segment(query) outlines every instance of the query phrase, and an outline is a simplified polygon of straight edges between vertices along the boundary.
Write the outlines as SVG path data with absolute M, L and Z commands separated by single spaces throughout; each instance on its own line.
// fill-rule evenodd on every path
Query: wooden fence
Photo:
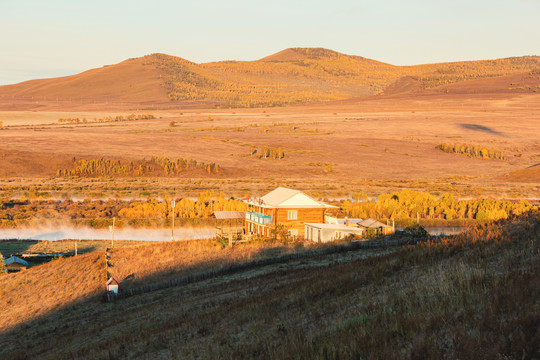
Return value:
M 164 281 L 129 289 L 123 290 L 120 288 L 118 294 L 106 292 L 104 298 L 107 301 L 111 301 L 132 296 L 164 289 L 172 287 L 190 284 L 221 276 L 228 275 L 256 268 L 302 259 L 311 258 L 366 249 L 384 248 L 415 244 L 419 241 L 425 241 L 426 239 L 396 239 L 392 240 L 386 240 L 359 242 L 352 242 L 347 244 L 316 250 L 284 255 L 278 257 L 255 260 L 242 263 L 233 264 L 223 267 Z

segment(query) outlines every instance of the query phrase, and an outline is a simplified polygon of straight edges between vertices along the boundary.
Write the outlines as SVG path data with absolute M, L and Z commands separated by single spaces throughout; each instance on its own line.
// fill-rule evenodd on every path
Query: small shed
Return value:
M 109 292 L 111 292 L 118 295 L 119 283 L 114 277 L 110 277 L 106 284 L 107 290 Z
M 349 235 L 362 236 L 363 229 L 358 227 L 341 224 L 310 223 L 305 223 L 305 238 L 310 241 L 317 242 L 327 242 L 341 239 Z
M 374 219 L 370 218 L 360 222 L 357 224 L 358 226 L 366 229 L 366 231 L 370 231 L 375 233 L 375 235 L 389 235 L 393 233 L 393 227 L 389 225 L 387 225 Z
M 4 261 L 5 265 L 6 272 L 10 273 L 17 272 L 24 270 L 28 267 L 28 262 L 16 256 L 11 256 L 11 257 L 7 259 Z

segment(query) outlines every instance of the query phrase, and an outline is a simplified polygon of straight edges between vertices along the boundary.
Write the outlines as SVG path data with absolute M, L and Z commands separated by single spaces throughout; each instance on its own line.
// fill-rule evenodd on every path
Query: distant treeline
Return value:
M 268 158 L 273 159 L 281 159 L 285 157 L 285 154 L 282 148 L 274 148 L 266 146 L 264 146 L 258 149 L 256 147 L 252 146 L 250 148 L 250 152 L 251 156 L 255 156 L 259 158 L 266 159 Z
M 208 218 L 216 211 L 246 211 L 246 204 L 240 201 L 225 198 L 223 192 L 216 196 L 212 191 L 201 193 L 196 201 L 185 198 L 176 202 L 175 209 L 175 217 L 180 218 Z M 133 219 L 156 218 L 165 218 L 170 217 L 171 211 L 170 202 L 162 202 L 154 200 L 148 201 L 138 201 L 130 203 L 129 207 L 121 209 L 118 214 L 120 217 Z
M 102 200 L 86 200 L 78 202 L 69 200 L 64 201 L 48 200 L 27 201 L 11 200 L 0 204 L 0 227 L 12 227 L 38 225 L 43 222 L 65 221 L 69 223 L 99 228 L 105 228 L 110 225 L 113 217 L 117 217 L 117 225 L 142 226 L 158 226 L 168 222 L 172 214 L 171 201 L 150 200 L 146 201 Z M 216 194 L 212 191 L 201 192 L 197 200 L 182 198 L 177 199 L 175 207 L 175 218 L 182 219 L 191 224 L 202 224 L 201 220 L 211 218 L 215 211 L 246 211 L 246 204 L 237 200 L 225 198 L 223 193 Z
M 443 143 L 436 146 L 436 148 L 441 150 L 445 152 L 452 153 L 463 154 L 475 158 L 490 159 L 507 160 L 507 158 L 502 151 L 497 150 L 474 145 L 464 144 L 449 144 Z
M 128 161 L 105 159 L 79 160 L 73 159 L 74 168 L 57 170 L 57 176 L 101 177 L 102 176 L 118 177 L 131 176 L 174 176 L 179 175 L 189 170 L 204 169 L 209 175 L 221 172 L 221 167 L 214 163 L 197 162 L 196 160 L 183 158 L 171 159 L 163 157 L 153 157 L 149 160 Z
M 463 219 L 486 220 L 495 220 L 507 218 L 511 215 L 519 215 L 534 208 L 529 202 L 523 200 L 516 202 L 494 199 L 460 200 L 455 199 L 451 194 L 445 193 L 439 198 L 428 193 L 409 190 L 404 191 L 384 194 L 377 197 L 376 201 L 353 202 L 345 201 L 341 206 L 342 211 L 348 216 L 354 218 L 401 219 L 415 219 L 417 215 L 424 219 L 441 219 L 450 220 Z
M 89 120 L 85 117 L 81 118 L 62 118 L 58 119 L 58 123 L 62 124 L 65 123 L 73 124 L 74 123 L 78 124 L 82 123 L 95 122 L 103 123 L 104 122 L 114 122 L 129 121 L 149 119 L 153 119 L 156 117 L 151 114 L 140 114 L 138 115 L 132 114 L 125 116 L 121 115 L 115 116 L 109 116 L 102 118 L 98 118 L 94 117 L 92 121 Z

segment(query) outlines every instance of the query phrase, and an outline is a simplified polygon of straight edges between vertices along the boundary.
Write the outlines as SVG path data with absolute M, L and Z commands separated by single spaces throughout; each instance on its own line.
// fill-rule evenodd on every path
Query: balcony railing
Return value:
M 250 211 L 246 212 L 246 219 L 262 225 L 272 225 L 272 217 L 270 216 L 255 212 L 248 212 Z

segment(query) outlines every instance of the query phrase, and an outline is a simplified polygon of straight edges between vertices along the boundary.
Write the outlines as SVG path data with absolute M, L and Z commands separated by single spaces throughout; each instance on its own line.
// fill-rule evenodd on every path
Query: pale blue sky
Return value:
M 240 60 L 255 60 L 289 47 L 324 47 L 348 54 L 361 56 L 397 65 L 405 65 L 449 61 L 485 59 L 527 55 L 540 55 L 540 0 L 408 0 L 371 0 L 355 1 L 349 0 L 311 1 L 289 0 L 208 0 L 188 1 L 156 0 L 154 5 L 149 1 L 125 0 L 0 0 L 0 85 L 32 79 L 68 75 L 135 57 L 157 52 L 178 56 L 198 63 L 231 59 Z

